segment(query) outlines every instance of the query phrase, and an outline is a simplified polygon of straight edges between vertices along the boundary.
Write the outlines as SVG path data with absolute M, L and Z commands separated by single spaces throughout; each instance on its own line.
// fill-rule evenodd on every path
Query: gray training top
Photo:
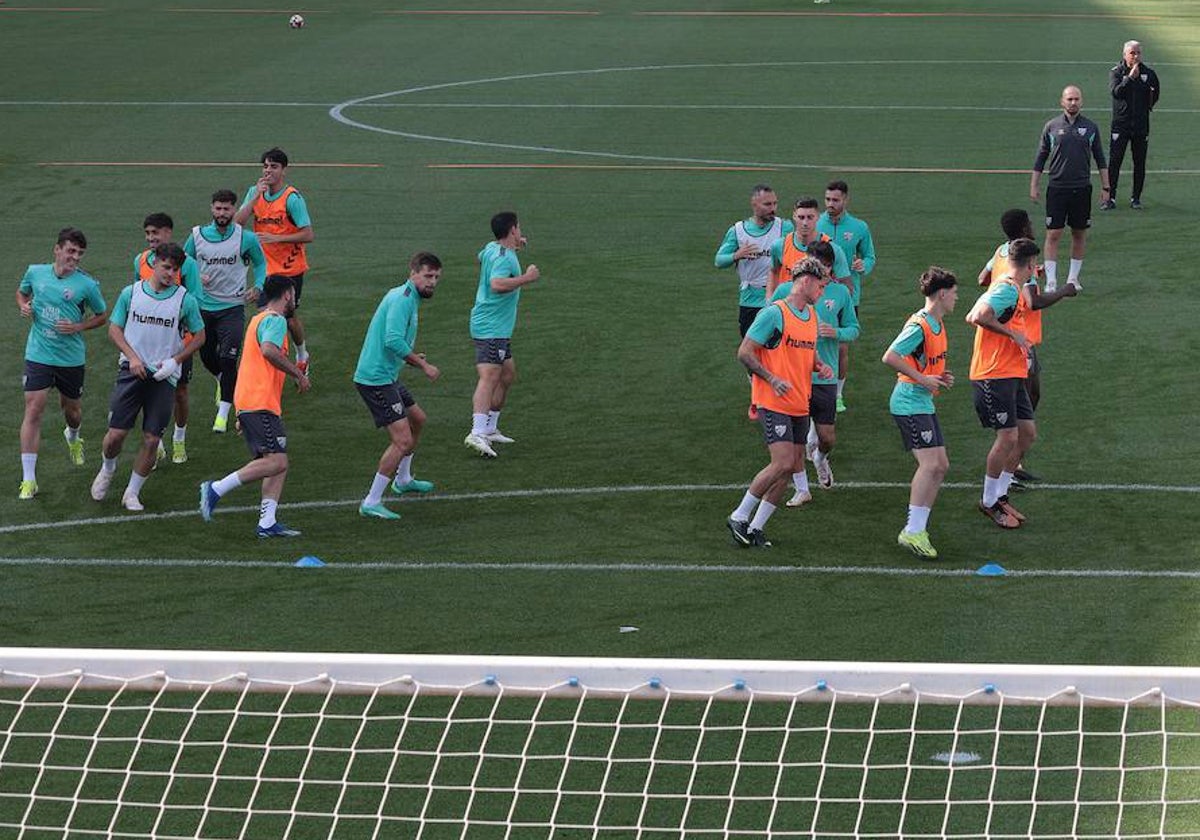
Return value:
M 1097 125 L 1082 115 L 1077 115 L 1074 122 L 1069 121 L 1064 113 L 1044 124 L 1039 149 L 1033 165 L 1033 171 L 1043 172 L 1049 161 L 1049 184 L 1060 188 L 1074 188 L 1086 186 L 1090 183 L 1090 158 L 1094 158 L 1098 169 L 1105 169 L 1107 165 L 1100 139 L 1100 133 Z

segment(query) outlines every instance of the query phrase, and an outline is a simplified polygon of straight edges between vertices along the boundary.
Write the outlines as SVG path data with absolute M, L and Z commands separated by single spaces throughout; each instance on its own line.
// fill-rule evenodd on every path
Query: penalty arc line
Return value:
M 593 487 L 541 488 L 500 491 L 486 491 L 416 497 L 410 496 L 390 500 L 400 504 L 427 504 L 445 502 L 541 498 L 553 496 L 561 497 L 650 493 L 722 492 L 744 490 L 746 485 L 740 484 L 685 484 L 597 486 Z M 120 515 L 0 526 L 0 535 L 14 533 L 181 518 L 199 516 L 198 509 L 193 508 L 149 514 Z M 1200 494 L 1200 486 L 1182 485 L 1080 483 L 1076 484 L 1042 484 L 1026 492 L 1064 491 L 1071 492 L 1175 493 Z M 293 510 L 349 507 L 361 504 L 361 497 L 351 499 L 302 501 L 280 504 L 281 509 Z M 837 489 L 877 490 L 882 489 L 909 489 L 908 482 L 887 482 L 851 481 L 838 483 Z M 215 513 L 219 515 L 259 511 L 258 505 L 219 507 Z M 980 485 L 968 482 L 947 482 L 941 486 L 945 489 L 962 490 L 978 490 Z

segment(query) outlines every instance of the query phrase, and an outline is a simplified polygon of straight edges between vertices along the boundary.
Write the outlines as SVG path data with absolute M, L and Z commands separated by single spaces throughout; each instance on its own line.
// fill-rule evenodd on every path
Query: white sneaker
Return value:
M 834 479 L 829 459 L 825 458 L 820 462 L 816 463 L 816 469 L 819 486 L 825 489 L 830 489 L 834 484 Z
M 472 433 L 466 436 L 464 443 L 467 447 L 473 450 L 483 457 L 496 458 L 497 454 L 490 444 L 488 440 L 483 436 Z
M 107 472 L 102 468 L 97 474 L 91 485 L 91 497 L 97 501 L 102 501 L 106 496 L 112 482 L 115 472 Z
M 125 509 L 134 512 L 140 512 L 144 510 L 144 506 L 137 495 L 126 492 L 122 498 L 122 504 Z
M 786 506 L 791 507 L 800 507 L 812 501 L 812 495 L 809 491 L 796 490 L 792 498 L 786 502 Z
M 1068 285 L 1074 286 L 1078 290 L 1082 291 L 1082 286 L 1080 280 L 1077 278 L 1068 278 Z
M 505 444 L 514 443 L 516 439 L 507 436 L 498 430 L 486 433 L 483 437 L 490 443 L 496 443 Z

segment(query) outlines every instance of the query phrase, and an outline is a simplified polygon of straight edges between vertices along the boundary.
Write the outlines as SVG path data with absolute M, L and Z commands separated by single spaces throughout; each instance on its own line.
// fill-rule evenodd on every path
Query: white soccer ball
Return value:
M 299 14 L 293 14 L 289 20 L 289 26 L 294 29 L 298 29 L 304 27 L 305 23 L 305 19 Z

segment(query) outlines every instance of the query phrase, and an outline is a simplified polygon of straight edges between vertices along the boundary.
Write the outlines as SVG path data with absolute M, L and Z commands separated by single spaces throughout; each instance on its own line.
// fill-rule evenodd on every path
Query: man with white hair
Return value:
M 1141 194 L 1144 186 L 1151 112 L 1159 99 L 1160 87 L 1156 72 L 1142 61 L 1142 46 L 1137 40 L 1131 40 L 1124 43 L 1122 60 L 1110 70 L 1110 89 L 1113 101 L 1112 108 L 1109 170 L 1111 190 L 1107 200 L 1101 204 L 1102 211 L 1116 208 L 1115 197 L 1120 170 L 1127 146 L 1131 148 L 1133 161 L 1133 181 L 1130 204 L 1131 209 L 1141 209 Z

